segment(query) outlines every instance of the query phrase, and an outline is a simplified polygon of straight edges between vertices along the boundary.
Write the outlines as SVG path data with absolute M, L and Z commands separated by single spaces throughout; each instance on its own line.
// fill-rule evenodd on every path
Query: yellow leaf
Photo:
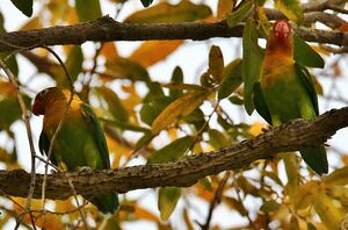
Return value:
M 296 230 L 300 230 L 300 226 L 298 218 L 294 215 L 292 215 L 290 219 L 290 221 L 289 228 L 292 229 Z
M 318 192 L 320 192 L 320 185 L 318 181 L 310 181 L 305 184 L 301 185 L 297 191 L 296 190 L 296 194 L 293 198 L 293 204 L 296 210 L 297 209 L 302 209 L 306 208 L 313 203 L 316 198 Z
M 177 99 L 168 105 L 156 118 L 153 122 L 152 125 L 152 131 L 153 133 L 157 133 L 163 129 L 167 128 L 167 127 L 175 122 L 180 116 L 184 116 L 188 115 L 196 109 L 204 100 L 208 95 L 209 94 L 207 92 L 197 91 L 194 92 L 190 92 Z
M 132 152 L 132 149 L 128 148 L 130 147 L 125 145 L 120 141 L 116 140 L 117 139 L 110 137 L 108 134 L 106 137 L 108 148 L 110 153 L 113 153 L 115 158 L 114 159 L 112 164 L 112 168 L 118 168 L 119 166 L 120 160 L 122 156 L 126 156 L 127 158 L 129 157 L 131 152 Z
M 348 166 L 345 166 L 345 167 L 338 169 L 326 176 L 322 178 L 322 181 L 327 185 L 344 185 L 348 184 Z
M 303 18 L 303 13 L 298 0 L 275 0 L 275 4 L 276 8 L 277 8 L 291 20 L 297 22 L 301 21 Z
M 288 182 L 286 186 L 286 191 L 292 200 L 296 194 L 297 190 L 298 192 L 298 187 L 300 183 L 299 164 L 298 160 L 296 155 L 292 153 L 285 153 L 281 154 L 281 156 L 284 161 L 284 163 L 288 180 Z
M 326 190 L 329 195 L 338 199 L 343 203 L 346 204 L 348 203 L 348 188 L 344 186 L 329 185 L 331 186 L 326 186 Z
M 22 26 L 20 30 L 28 30 L 37 29 L 42 27 L 41 21 L 40 21 L 39 17 L 34 17 L 32 18 Z
M 212 76 L 217 82 L 221 82 L 223 79 L 224 64 L 223 55 L 221 49 L 217 46 L 213 45 L 210 50 L 209 55 L 209 72 Z
M 105 43 L 104 43 L 102 48 L 100 52 L 107 60 L 112 60 L 113 58 L 117 58 L 118 56 L 117 50 L 114 42 L 107 42 Z
M 109 60 L 105 63 L 106 73 L 116 78 L 128 79 L 132 81 L 148 81 L 149 79 L 149 75 L 147 71 L 143 66 L 138 63 L 126 58 L 118 57 L 110 60 Z
M 181 190 L 180 188 L 172 187 L 163 187 L 165 188 L 160 188 L 158 194 L 158 207 L 160 211 L 160 216 L 162 221 L 167 221 L 174 210 L 179 199 L 181 195 Z
M 130 85 L 123 84 L 122 87 L 123 90 L 128 93 L 128 97 L 122 101 L 124 106 L 130 114 L 134 113 L 134 107 L 139 104 L 140 104 L 142 99 L 141 98 L 138 94 L 135 88 L 135 85 L 133 84 L 128 84 Z
M 72 203 L 70 199 L 66 200 L 56 200 L 55 203 L 55 211 L 58 212 L 63 212 L 70 211 L 76 209 L 76 208 Z
M 178 136 L 177 129 L 175 128 L 170 128 L 168 131 L 168 135 L 171 141 L 173 141 L 177 139 L 177 134 Z
M 218 4 L 217 13 L 217 17 L 220 19 L 224 19 L 228 13 L 232 12 L 233 6 L 235 1 L 233 0 L 219 0 Z
M 129 16 L 125 21 L 131 23 L 158 23 L 163 22 L 161 23 L 188 22 L 194 21 L 205 18 L 211 15 L 211 9 L 207 6 L 202 4 L 196 5 L 187 0 L 182 0 L 178 5 L 172 5 L 166 2 L 162 2 L 158 4 L 141 11 L 139 11 Z
M 171 41 L 147 41 L 142 44 L 138 49 L 134 51 L 130 57 L 130 59 L 137 62 L 143 66 L 148 67 L 155 64 L 160 61 L 164 59 L 176 50 L 183 42 L 182 40 L 175 40 Z
M 321 192 L 315 196 L 314 203 L 314 208 L 318 214 L 320 218 L 324 224 L 328 229 L 336 229 L 339 227 L 344 216 L 344 214 L 340 208 L 334 203 L 334 200 L 329 197 L 323 192 Z
M 159 218 L 151 212 L 148 210 L 137 205 L 135 208 L 135 212 L 134 214 L 137 220 L 138 219 L 147 220 L 155 222 L 159 222 Z
M 204 152 L 203 151 L 202 147 L 200 143 L 196 143 L 193 148 L 192 151 L 194 154 L 200 153 Z
M 267 127 L 268 126 L 264 123 L 258 122 L 256 122 L 252 124 L 248 130 L 248 133 L 253 136 L 255 137 L 259 135 L 264 131 L 261 131 Z
M 0 162 L 9 163 L 13 161 L 13 159 L 11 155 L 3 148 L 0 147 Z
M 37 219 L 35 220 L 35 224 L 39 227 L 43 229 L 57 230 L 64 229 L 64 225 L 63 224 L 60 220 L 59 216 L 53 215 L 55 214 L 49 214 L 48 212 L 48 214 L 41 216 Z

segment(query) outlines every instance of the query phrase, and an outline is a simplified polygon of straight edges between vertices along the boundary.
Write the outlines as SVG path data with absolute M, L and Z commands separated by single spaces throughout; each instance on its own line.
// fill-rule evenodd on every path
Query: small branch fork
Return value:
M 338 130 L 348 126 L 348 106 L 337 110 L 332 110 L 318 117 L 314 121 L 295 120 L 268 131 L 255 138 L 247 140 L 235 145 L 212 152 L 197 154 L 175 162 L 164 164 L 145 165 L 129 167 L 113 170 L 107 170 L 57 173 L 47 177 L 46 197 L 52 199 L 65 199 L 70 196 L 74 195 L 69 184 L 66 179 L 68 177 L 74 185 L 77 194 L 88 196 L 99 193 L 107 193 L 112 192 L 125 193 L 132 190 L 167 186 L 186 187 L 193 185 L 199 180 L 209 175 L 215 175 L 223 171 L 230 170 L 239 170 L 245 168 L 252 162 L 258 159 L 267 159 L 272 157 L 279 152 L 289 152 L 298 150 L 301 146 L 310 146 L 317 145 L 324 142 L 328 139 Z M 30 183 L 30 175 L 22 170 L 15 170 L 13 171 L 0 171 L 0 189 L 9 195 L 15 196 L 26 197 Z M 43 175 L 37 174 L 37 185 L 32 198 L 41 198 L 41 189 L 37 189 L 42 185 Z

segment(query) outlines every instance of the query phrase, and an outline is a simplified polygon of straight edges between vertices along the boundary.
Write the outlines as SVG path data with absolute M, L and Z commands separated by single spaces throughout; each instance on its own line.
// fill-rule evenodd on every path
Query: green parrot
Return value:
M 62 166 L 70 170 L 76 170 L 80 167 L 88 167 L 92 169 L 107 169 L 111 168 L 108 154 L 108 150 L 104 134 L 95 114 L 88 104 L 81 101 L 77 95 L 74 96 L 59 132 L 55 140 L 50 161 L 57 166 Z M 60 121 L 64 115 L 70 96 L 70 91 L 56 87 L 52 87 L 41 91 L 35 98 L 32 111 L 36 115 L 44 115 L 42 132 L 39 139 L 39 148 L 41 153 L 47 155 L 50 147 L 50 142 L 57 128 Z M 116 193 L 100 194 L 94 197 L 86 197 L 89 201 L 96 205 L 98 209 L 104 213 L 114 213 L 118 206 L 118 198 Z
M 300 118 L 311 120 L 315 118 L 319 113 L 317 96 L 312 77 L 306 68 L 295 62 L 294 57 L 293 32 L 290 24 L 285 19 L 274 23 L 273 28 L 268 38 L 265 55 L 261 69 L 261 81 L 254 84 L 254 101 L 255 107 L 259 114 L 269 123 L 275 126 L 279 125 L 293 119 Z M 301 147 L 300 152 L 304 160 L 314 171 L 320 175 L 328 172 L 328 164 L 326 152 L 324 145 L 309 147 Z

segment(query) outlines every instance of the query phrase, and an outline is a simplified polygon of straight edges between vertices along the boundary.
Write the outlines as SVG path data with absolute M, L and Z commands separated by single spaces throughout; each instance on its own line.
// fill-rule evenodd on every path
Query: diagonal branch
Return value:
M 192 185 L 201 179 L 209 175 L 214 175 L 226 170 L 239 170 L 248 167 L 250 163 L 258 159 L 263 159 L 272 158 L 277 152 L 284 152 L 295 151 L 304 146 L 308 146 L 317 145 L 324 142 L 332 136 L 338 130 L 348 126 L 348 106 L 338 110 L 332 110 L 320 116 L 311 122 L 302 120 L 295 120 L 276 128 L 272 129 L 257 137 L 223 149 L 213 152 L 198 154 L 176 162 L 164 164 L 135 166 L 123 168 L 115 170 L 87 171 L 51 174 L 47 178 L 46 197 L 53 199 L 66 199 L 73 194 L 67 180 L 67 176 L 74 185 L 77 193 L 87 196 L 91 196 L 95 194 L 112 192 L 124 193 L 131 190 L 166 186 L 187 187 Z M 30 175 L 22 170 L 16 170 L 12 171 L 0 171 L 0 189 L 9 195 L 26 197 L 30 182 Z M 43 175 L 37 174 L 37 185 L 33 195 L 36 199 L 41 197 L 41 190 L 39 189 L 43 180 Z
M 74 25 L 62 26 L 57 26 L 41 29 L 4 33 L 0 33 L 0 52 L 5 51 L 11 51 L 26 48 L 31 49 L 44 46 L 73 44 L 78 45 L 88 41 L 100 42 L 115 41 L 134 41 L 157 40 L 190 39 L 193 40 L 204 40 L 215 37 L 241 37 L 243 32 L 243 25 L 238 25 L 230 29 L 225 21 L 210 23 L 197 22 L 183 23 L 156 23 L 152 24 L 138 23 L 123 23 L 117 22 L 107 15 L 94 21 Z M 310 42 L 325 43 L 337 45 L 348 45 L 348 33 L 343 33 L 339 31 L 312 29 L 306 29 L 301 27 L 296 30 L 302 38 Z M 310 22 L 324 17 L 328 19 L 328 15 L 320 12 L 313 12 L 307 16 Z M 270 19 L 278 19 L 285 17 L 278 11 L 270 9 L 267 13 Z M 334 20 L 327 22 L 336 27 L 339 22 L 336 17 Z

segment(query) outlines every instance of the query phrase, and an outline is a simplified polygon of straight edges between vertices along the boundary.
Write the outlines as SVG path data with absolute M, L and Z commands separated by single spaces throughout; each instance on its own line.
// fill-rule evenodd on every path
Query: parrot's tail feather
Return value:
M 326 151 L 324 146 L 322 145 L 318 147 L 304 147 L 300 149 L 300 152 L 304 160 L 310 167 L 312 169 L 318 174 L 321 175 L 327 173 L 328 173 L 328 163 Z
M 104 195 L 98 195 L 97 197 L 91 198 L 86 198 L 97 207 L 99 211 L 103 212 L 104 214 L 109 213 L 113 214 L 117 209 L 119 206 L 117 194 L 108 194 Z

